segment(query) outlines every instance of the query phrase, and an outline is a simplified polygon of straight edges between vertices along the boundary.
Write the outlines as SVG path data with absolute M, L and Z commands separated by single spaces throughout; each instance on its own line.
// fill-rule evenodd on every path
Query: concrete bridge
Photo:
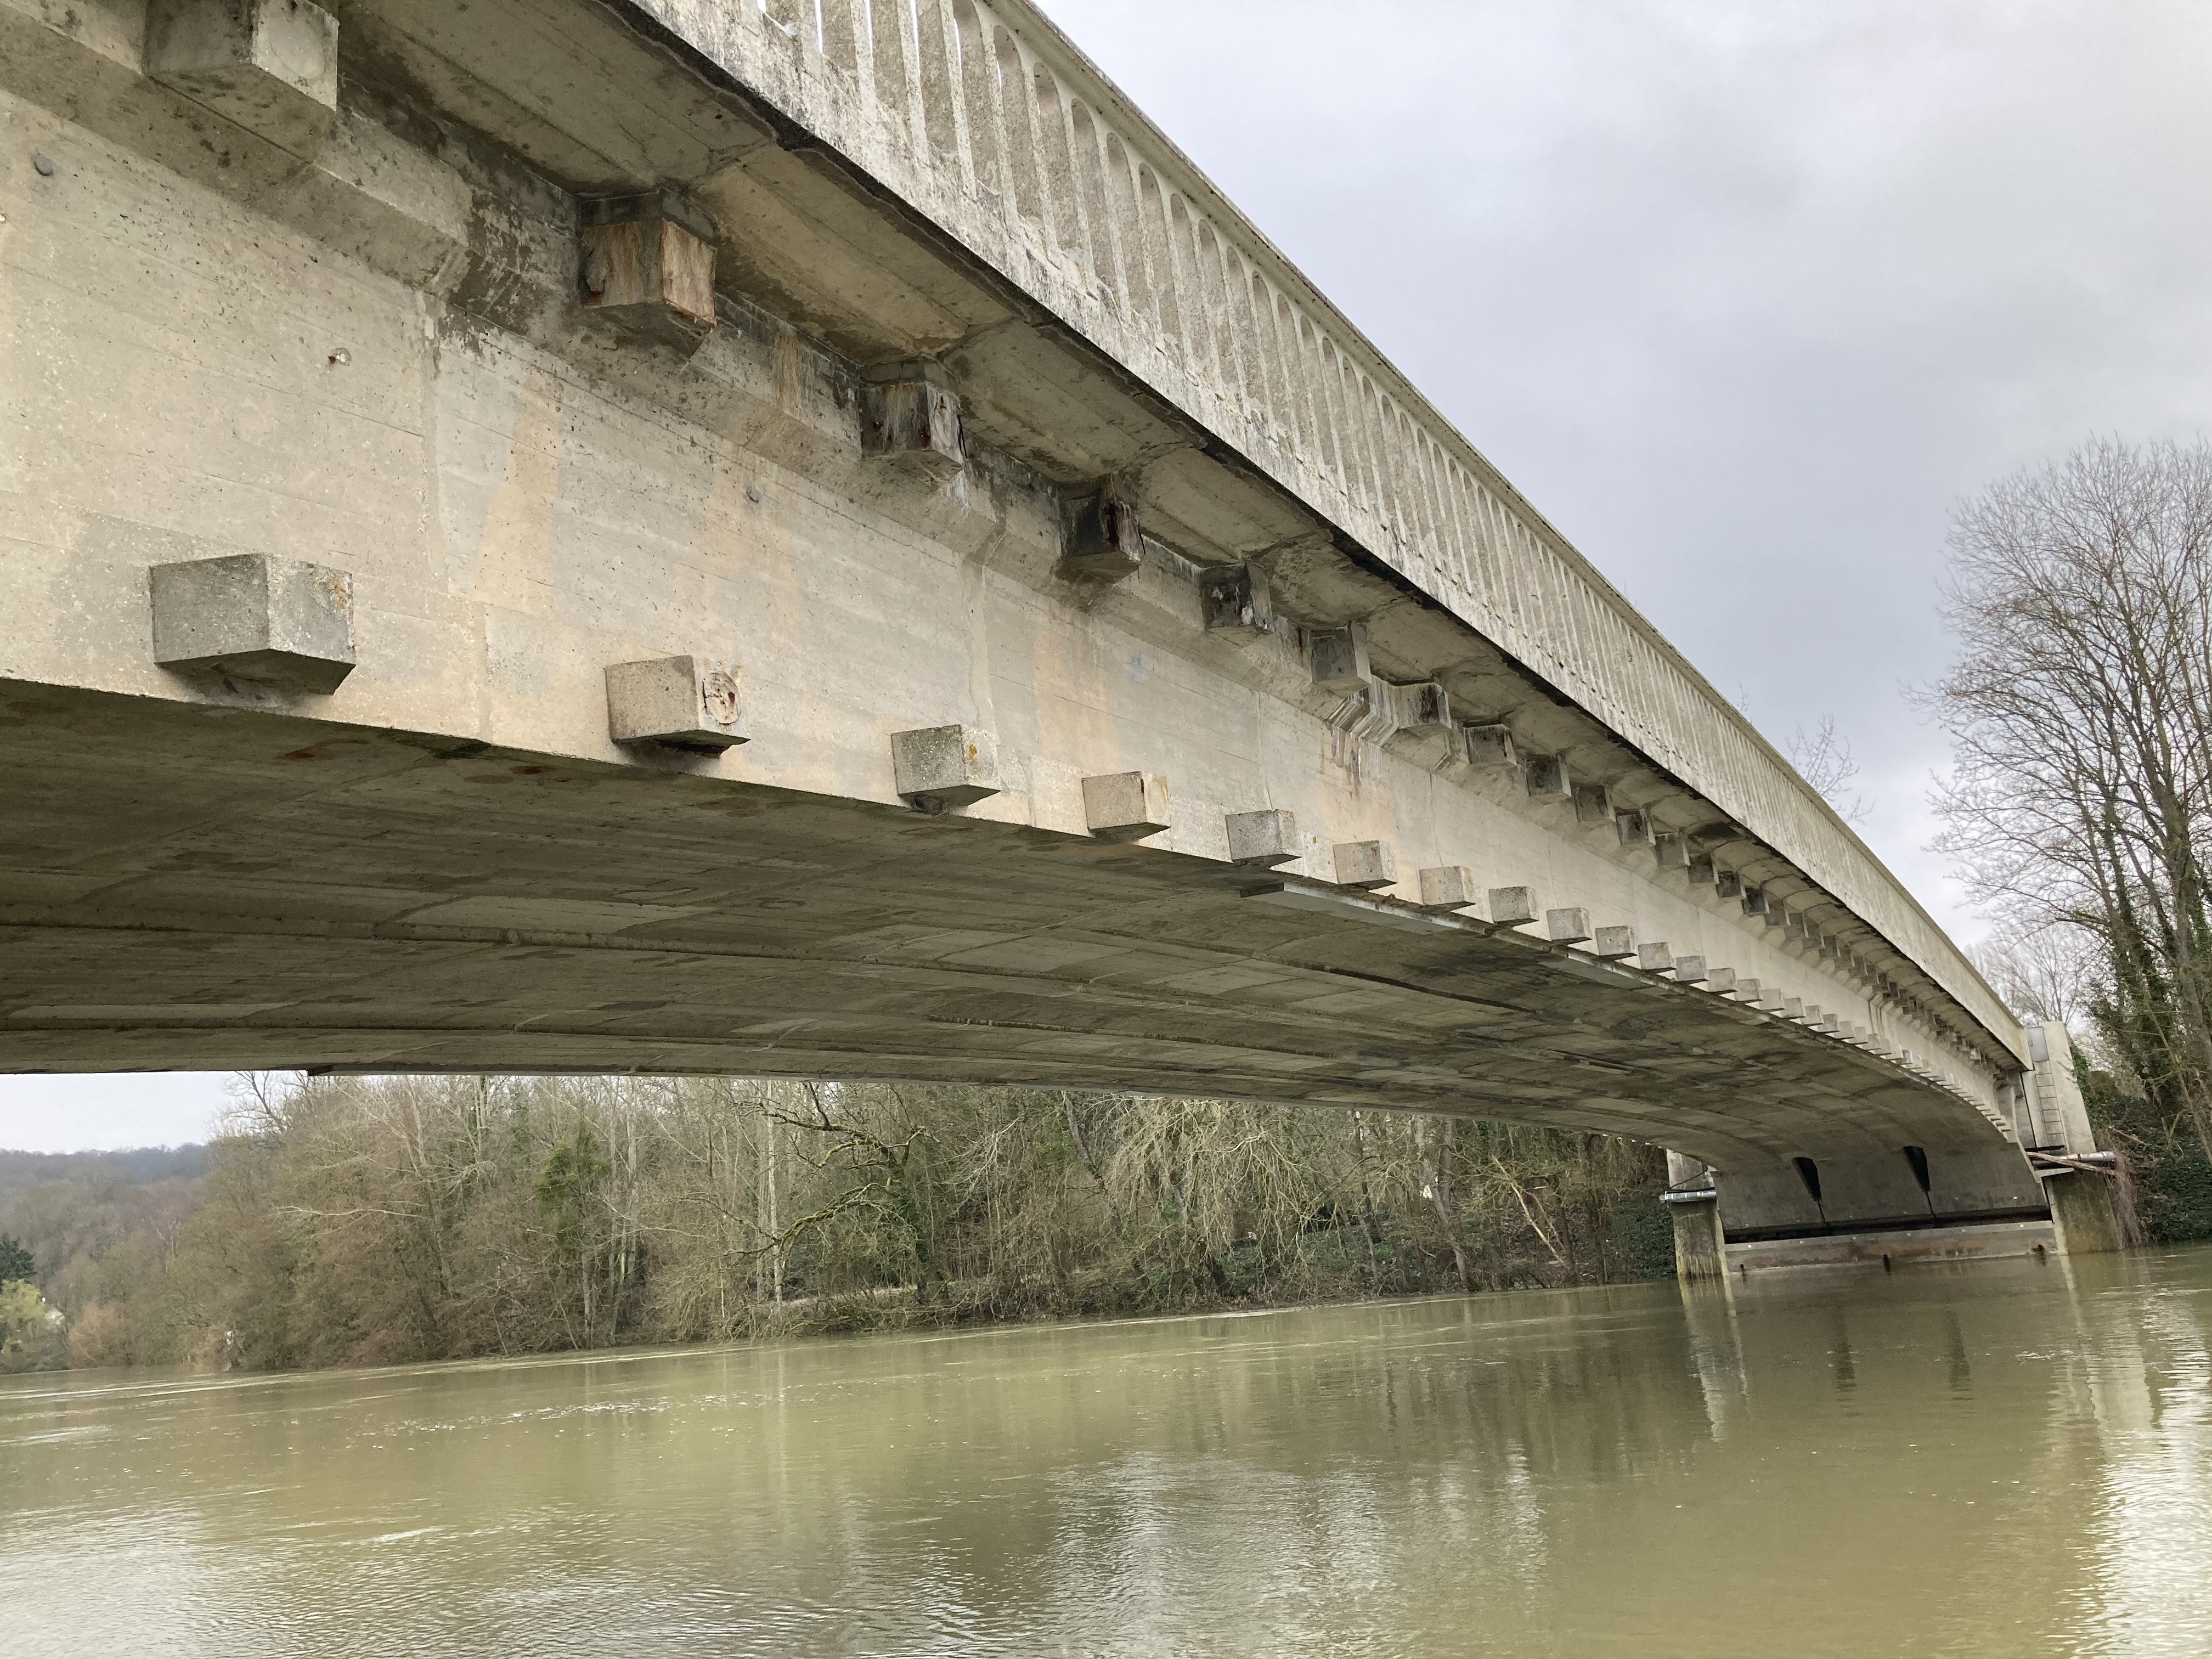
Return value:
M 2061 1030 L 2025 1030 L 1917 904 L 1773 750 L 1054 27 L 1020 0 L 0 0 L 0 1066 L 15 1071 L 250 1067 L 708 1071 L 1058 1084 L 1486 1115 L 1633 1137 L 1672 1148 L 1686 1269 L 1777 1249 L 1946 1254 L 2059 1242 L 2089 1247 L 2110 1219 Z

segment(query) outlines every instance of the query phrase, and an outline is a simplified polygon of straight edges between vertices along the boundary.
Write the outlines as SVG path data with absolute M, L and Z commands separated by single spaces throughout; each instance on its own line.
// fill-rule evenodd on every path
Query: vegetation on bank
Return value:
M 656 1079 L 257 1079 L 198 1172 L 129 1185 L 76 1178 L 0 1189 L 0 1219 L 38 1258 L 37 1287 L 62 1322 L 9 1363 L 264 1368 L 368 1364 L 788 1333 L 1273 1304 L 1300 1301 L 1617 1281 L 1672 1271 L 1661 1155 L 1622 1141 L 1462 1120 L 1042 1091 Z
M 1980 963 L 2014 1006 L 2081 1032 L 2106 1080 L 2093 1092 L 2096 1108 L 2140 1168 L 2147 1229 L 2180 1224 L 2202 1206 L 2180 1191 L 2212 1149 L 2212 443 L 2130 445 L 2099 439 L 2054 465 L 1997 482 L 1956 516 L 1944 607 L 1961 652 L 1928 702 L 1952 738 L 1955 770 L 1935 803 L 1948 825 L 1942 842 L 2002 928 Z M 2195 1157 L 2177 1155 L 2181 1136 L 2196 1141 Z

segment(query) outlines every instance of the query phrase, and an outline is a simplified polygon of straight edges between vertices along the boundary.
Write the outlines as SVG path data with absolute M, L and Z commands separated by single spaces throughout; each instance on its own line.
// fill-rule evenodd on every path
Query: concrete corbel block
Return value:
M 1168 781 L 1163 775 L 1134 771 L 1086 777 L 1081 782 L 1088 827 L 1093 835 L 1106 841 L 1134 842 L 1169 829 L 1171 823 Z
M 1364 693 L 1373 678 L 1370 664 L 1366 632 L 1364 623 L 1355 622 L 1339 627 L 1305 629 L 1305 646 L 1309 671 L 1316 688 L 1348 696 Z
M 1638 947 L 1632 928 L 1625 926 L 1597 928 L 1593 937 L 1592 954 L 1607 960 L 1625 960 L 1638 954 Z
M 1746 884 L 1742 889 L 1741 895 L 1741 908 L 1747 916 L 1765 917 L 1769 913 L 1769 903 L 1763 888 Z
M 1479 769 L 1512 770 L 1521 766 L 1521 756 L 1510 728 L 1503 724 L 1470 724 L 1462 727 L 1466 752 L 1470 765 Z
M 726 660 L 684 655 L 608 665 L 605 673 L 611 736 L 618 744 L 649 743 L 697 752 L 716 754 L 747 741 L 738 666 Z
M 1648 815 L 1639 811 L 1626 811 L 1615 814 L 1615 822 L 1620 845 L 1626 848 L 1649 847 L 1654 843 L 1654 834 Z
M 1708 991 L 1723 996 L 1732 994 L 1736 988 L 1736 975 L 1732 969 L 1723 967 L 1711 967 L 1706 969 L 1704 982 Z
M 1423 908 L 1441 913 L 1449 913 L 1474 907 L 1479 902 L 1474 873 L 1465 866 L 1426 867 L 1419 872 L 1419 902 Z
M 1741 874 L 1736 872 L 1717 868 L 1714 877 L 1716 895 L 1722 899 L 1741 898 L 1744 896 L 1745 889 Z
M 179 672 L 215 674 L 302 692 L 333 692 L 355 666 L 351 576 L 340 569 L 256 554 L 154 565 L 149 570 L 155 661 Z
M 1525 886 L 1490 889 L 1486 896 L 1490 923 L 1498 928 L 1523 926 L 1534 923 L 1539 919 L 1540 908 L 1534 889 Z
M 313 161 L 321 150 L 337 121 L 339 23 L 331 13 L 307 0 L 152 0 L 146 11 L 144 63 L 146 76 L 294 155 Z
M 1394 850 L 1389 843 L 1377 840 L 1334 844 L 1332 851 L 1336 884 L 1367 890 L 1392 885 L 1398 880 Z
M 957 724 L 898 732 L 890 734 L 895 792 L 921 811 L 939 813 L 999 793 L 1002 788 L 993 736 L 981 729 Z
M 1637 966 L 1644 971 L 1655 973 L 1669 972 L 1677 964 L 1667 942 L 1641 943 L 1637 947 Z
M 1719 872 L 1712 856 L 1691 851 L 1684 866 L 1685 873 L 1691 885 L 1710 887 L 1716 885 Z
M 1209 633 L 1226 633 L 1249 641 L 1275 631 L 1275 622 L 1269 588 L 1264 575 L 1247 563 L 1210 568 L 1203 573 L 1200 583 L 1203 625 Z
M 1677 832 L 1654 830 L 1650 842 L 1657 866 L 1661 870 L 1680 870 L 1687 868 L 1691 861 L 1686 837 Z
M 1109 479 L 1094 490 L 1069 499 L 1063 507 L 1063 543 L 1058 573 L 1063 580 L 1111 583 L 1124 580 L 1142 566 L 1143 538 L 1138 514 L 1123 485 Z
M 1592 937 L 1588 909 L 1581 907 L 1548 908 L 1545 915 L 1546 936 L 1553 943 L 1571 945 L 1588 942 Z
M 934 479 L 946 479 L 963 470 L 965 460 L 960 402 L 939 365 L 924 358 L 872 367 L 866 373 L 861 404 L 863 452 L 868 457 L 886 459 Z
M 1577 784 L 1572 789 L 1572 799 L 1577 822 L 1587 824 L 1601 824 L 1613 822 L 1614 815 L 1608 788 L 1601 783 Z
M 1670 969 L 1675 982 L 1686 984 L 1700 984 L 1709 981 L 1709 972 L 1705 957 L 1701 955 L 1684 955 L 1673 958 Z
M 1453 727 L 1449 693 L 1440 683 L 1432 681 L 1394 686 L 1395 723 L 1401 730 L 1440 728 L 1449 732 Z
M 674 189 L 663 188 L 639 195 L 587 200 L 580 205 L 583 303 L 596 317 L 688 354 L 696 349 L 715 328 L 715 227 L 712 219 Z
M 1530 754 L 1526 757 L 1525 775 L 1527 792 L 1530 797 L 1539 799 L 1570 799 L 1575 792 L 1562 758 L 1559 756 Z
M 1296 861 L 1303 854 L 1294 813 L 1285 809 L 1268 809 L 1225 816 L 1230 861 L 1244 866 L 1272 867 Z
M 1760 994 L 1760 982 L 1758 979 L 1747 977 L 1735 979 L 1729 992 L 1747 1002 L 1756 1002 Z

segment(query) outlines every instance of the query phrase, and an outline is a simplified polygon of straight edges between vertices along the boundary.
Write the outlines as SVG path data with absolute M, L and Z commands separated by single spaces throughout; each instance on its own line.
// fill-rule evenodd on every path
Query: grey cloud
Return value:
M 2191 4 L 1618 4 L 1315 3 L 1299 0 L 1047 0 L 1060 24 L 1720 687 L 1740 688 L 1770 737 L 1832 713 L 1864 766 L 1870 842 L 1942 918 L 1974 933 L 1927 842 L 1926 775 L 1944 757 L 1898 690 L 1939 672 L 1948 650 L 1933 605 L 1948 507 L 1991 477 L 2061 452 L 2090 431 L 2189 435 L 2212 424 L 2212 11 Z

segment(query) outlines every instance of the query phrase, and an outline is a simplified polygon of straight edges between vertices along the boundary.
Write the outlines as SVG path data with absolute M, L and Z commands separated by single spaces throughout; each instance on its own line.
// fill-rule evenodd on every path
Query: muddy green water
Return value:
M 333 1374 L 191 1379 L 95 1372 L 0 1382 L 0 1654 L 310 1656 L 1154 1655 L 2212 1655 L 2212 1250 L 2116 1262 L 1775 1277 L 1692 1306 L 1666 1285 L 1292 1312 Z

